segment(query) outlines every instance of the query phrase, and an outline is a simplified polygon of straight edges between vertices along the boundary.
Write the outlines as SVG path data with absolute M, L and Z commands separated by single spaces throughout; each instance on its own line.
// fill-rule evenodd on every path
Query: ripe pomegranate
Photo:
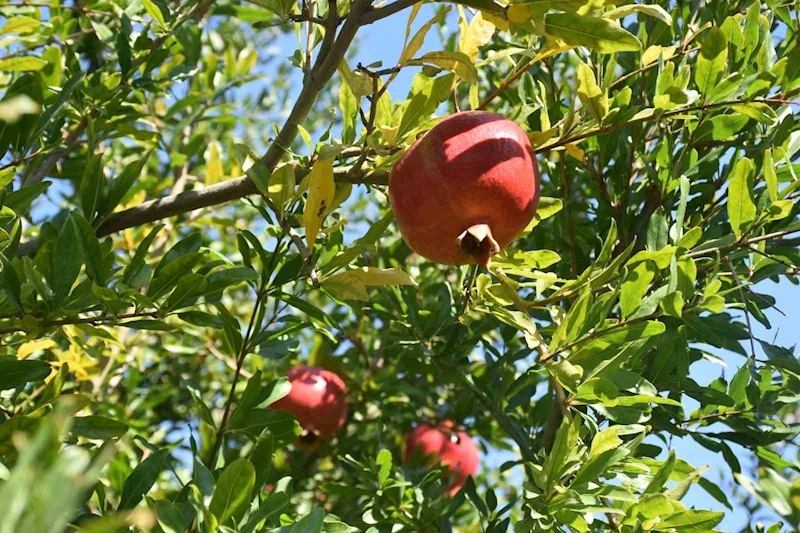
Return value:
M 293 414 L 297 419 L 304 432 L 301 438 L 302 443 L 309 444 L 319 439 L 328 439 L 344 425 L 347 416 L 346 387 L 343 381 L 337 374 L 321 368 L 305 366 L 298 366 L 289 371 L 286 376 L 292 385 L 290 393 L 273 404 L 272 408 L 285 410 Z
M 510 243 L 531 221 L 538 207 L 540 182 L 537 166 L 528 137 L 515 123 L 497 115 L 481 111 L 469 111 L 455 114 L 441 121 L 411 147 L 394 166 L 389 179 L 389 194 L 398 225 L 405 241 L 414 251 L 430 260 L 443 264 L 462 264 L 477 263 L 488 269 L 491 256 Z
M 413 464 L 416 458 L 425 458 L 430 466 L 438 462 L 448 467 L 451 481 L 446 488 L 450 496 L 455 495 L 464 484 L 469 476 L 476 474 L 479 464 L 479 454 L 477 446 L 470 436 L 463 431 L 457 430 L 452 422 L 444 421 L 435 426 L 431 425 L 420 425 L 406 436 L 405 464 Z

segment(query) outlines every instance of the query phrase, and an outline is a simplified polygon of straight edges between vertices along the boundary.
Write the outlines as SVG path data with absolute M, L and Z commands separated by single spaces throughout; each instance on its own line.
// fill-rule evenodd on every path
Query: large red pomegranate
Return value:
M 297 419 L 304 431 L 303 440 L 310 441 L 329 438 L 344 425 L 347 416 L 346 387 L 342 379 L 335 373 L 318 367 L 298 366 L 289 371 L 286 376 L 292 385 L 290 393 L 273 404 L 272 408 L 285 410 L 293 414 Z
M 451 481 L 447 487 L 450 496 L 455 495 L 465 483 L 470 475 L 474 475 L 477 471 L 480 459 L 477 445 L 467 433 L 457 430 L 452 422 L 447 421 L 434 425 L 420 425 L 406 436 L 405 464 L 413 464 L 415 459 L 426 459 L 430 465 L 440 462 L 444 466 L 448 467 Z
M 488 268 L 491 256 L 510 243 L 530 223 L 538 206 L 540 182 L 538 171 L 529 140 L 524 131 L 513 122 L 497 115 L 481 111 L 469 111 L 455 114 L 441 121 L 411 147 L 394 166 L 389 179 L 389 192 L 395 216 L 404 239 L 414 251 L 430 260 L 444 264 L 462 264 L 477 263 Z

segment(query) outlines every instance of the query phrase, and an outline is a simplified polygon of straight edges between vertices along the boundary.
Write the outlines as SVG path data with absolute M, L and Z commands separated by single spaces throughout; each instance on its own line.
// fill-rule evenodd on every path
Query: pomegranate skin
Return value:
M 538 170 L 528 137 L 515 123 L 495 114 L 481 111 L 468 111 L 455 114 L 441 121 L 407 151 L 394 166 L 389 178 L 389 194 L 398 225 L 405 241 L 419 255 L 441 264 L 467 264 L 476 262 L 488 266 L 490 255 L 510 244 L 532 219 L 538 206 L 540 183 Z M 488 226 L 488 240 L 482 250 L 462 245 L 460 239 L 470 227 Z M 480 234 L 478 244 L 485 238 Z
M 471 437 L 464 431 L 457 431 L 453 423 L 449 421 L 444 421 L 435 426 L 431 425 L 420 425 L 406 436 L 406 446 L 404 462 L 408 464 L 413 462 L 415 456 L 427 458 L 431 466 L 439 462 L 443 465 L 448 465 L 451 481 L 445 489 L 452 497 L 458 492 L 470 476 L 477 472 L 480 461 L 479 452 L 477 446 Z
M 344 425 L 347 416 L 346 387 L 342 379 L 335 373 L 318 367 L 298 366 L 289 371 L 286 376 L 292 385 L 290 393 L 273 404 L 272 408 L 285 410 L 293 414 L 297 419 L 304 432 L 322 439 L 329 439 Z

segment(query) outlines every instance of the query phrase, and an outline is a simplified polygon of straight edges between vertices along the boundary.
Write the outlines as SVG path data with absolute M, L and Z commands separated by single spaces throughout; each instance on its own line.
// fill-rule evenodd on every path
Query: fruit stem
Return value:
M 490 265 L 492 255 L 496 254 L 500 251 L 500 247 L 493 237 L 490 227 L 486 224 L 475 224 L 462 233 L 456 240 L 456 245 L 466 254 L 471 257 L 474 262 L 488 270 Z

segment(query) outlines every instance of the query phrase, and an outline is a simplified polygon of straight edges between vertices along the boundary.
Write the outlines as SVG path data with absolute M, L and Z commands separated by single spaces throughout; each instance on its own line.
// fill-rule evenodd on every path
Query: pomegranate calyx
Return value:
M 456 240 L 456 244 L 464 253 L 473 258 L 476 263 L 488 270 L 490 265 L 491 257 L 500 251 L 500 246 L 494 238 L 490 228 L 487 224 L 475 224 L 460 234 Z

